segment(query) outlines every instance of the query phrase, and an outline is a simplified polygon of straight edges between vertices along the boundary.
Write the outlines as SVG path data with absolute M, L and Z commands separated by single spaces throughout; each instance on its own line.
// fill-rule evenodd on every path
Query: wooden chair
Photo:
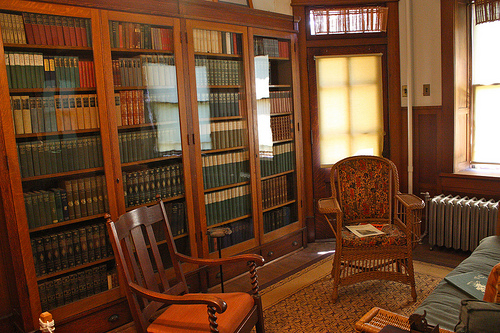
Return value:
M 349 285 L 362 281 L 380 279 L 397 281 L 411 285 L 411 297 L 416 301 L 416 293 L 412 255 L 413 247 L 420 239 L 421 212 L 425 204 L 418 196 L 399 193 L 399 180 L 396 167 L 389 159 L 373 156 L 355 156 L 346 158 L 336 163 L 330 170 L 332 197 L 318 200 L 318 210 L 333 230 L 336 240 L 336 248 L 333 262 L 332 275 L 334 281 L 333 300 L 338 299 L 338 286 Z M 385 234 L 360 238 L 355 235 L 345 227 L 362 223 L 377 224 Z
M 215 260 L 193 258 L 177 252 L 163 203 L 159 199 L 157 204 L 151 207 L 141 207 L 124 214 L 114 223 L 107 214 L 107 225 L 118 268 L 126 283 L 125 288 L 127 298 L 138 332 L 250 332 L 254 326 L 257 332 L 264 332 L 262 308 L 257 277 L 256 267 L 263 265 L 264 258 L 255 254 L 248 254 Z M 249 269 L 252 291 L 252 295 L 243 292 L 206 294 L 196 293 L 189 293 L 181 262 L 208 266 L 234 262 L 247 261 Z M 169 284 L 154 232 L 156 222 L 165 227 L 166 241 L 176 278 L 175 284 Z M 166 309 L 156 319 L 152 319 L 165 305 Z

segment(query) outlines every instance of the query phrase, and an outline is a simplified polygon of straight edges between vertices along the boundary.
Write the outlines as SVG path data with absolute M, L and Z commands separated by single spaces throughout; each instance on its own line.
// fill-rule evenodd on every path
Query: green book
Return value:
M 86 298 L 87 296 L 87 286 L 85 278 L 85 271 L 80 271 L 77 273 L 78 287 L 78 292 L 79 290 L 78 297 L 79 299 Z
M 5 59 L 6 67 L 8 82 L 8 87 L 12 89 L 13 88 L 12 85 L 11 70 L 10 61 L 9 56 L 10 58 L 10 52 L 5 52 Z
M 71 279 L 69 275 L 65 275 L 61 277 L 62 283 L 63 295 L 64 301 L 63 299 L 64 304 L 67 304 L 73 302 L 72 292 L 71 287 Z
M 31 121 L 32 128 L 32 132 L 35 133 L 39 133 L 39 127 L 38 114 L 36 106 L 36 102 L 35 97 L 29 97 L 28 100 L 29 109 Z
M 71 180 L 65 180 L 63 183 L 63 187 L 65 188 L 67 201 L 68 209 L 68 216 L 70 220 L 75 219 L 76 217 L 74 206 L 74 200 L 73 195 L 72 184 Z
M 97 187 L 97 178 L 98 177 L 94 176 L 93 177 L 89 177 L 90 179 L 90 184 L 91 200 L 91 204 L 93 213 L 94 214 L 105 213 L 100 211 L 99 210 L 98 196 Z
M 62 279 L 61 278 L 57 278 L 53 280 L 54 282 L 55 303 L 56 307 L 58 307 L 64 305 L 64 296 L 62 283 Z
M 28 193 L 23 193 L 25 203 L 27 218 L 28 223 L 28 227 L 29 229 L 33 229 L 35 227 L 34 222 L 35 224 L 35 218 L 33 210 L 33 193 L 31 192 L 26 192 Z
M 94 245 L 94 256 L 95 260 L 99 260 L 102 258 L 101 253 L 101 239 L 99 233 L 99 225 L 95 224 L 93 225 L 92 226 L 92 233 Z
M 468 272 L 450 276 L 446 276 L 444 279 L 455 287 L 461 290 L 470 296 L 477 299 L 482 300 L 484 296 L 484 292 L 485 290 L 488 277 L 482 274 L 475 272 Z
M 50 204 L 50 199 L 49 192 L 44 190 L 39 190 L 42 194 L 43 198 L 43 206 L 40 207 L 44 210 L 40 212 L 45 215 L 44 220 L 44 224 L 42 225 L 49 225 L 53 223 L 52 218 L 52 214 Z
M 97 212 L 100 213 L 104 213 L 106 212 L 104 206 L 104 197 L 103 188 L 106 184 L 103 184 L 103 178 L 99 176 L 97 176 L 96 178 L 95 176 L 96 182 L 97 202 L 98 209 Z M 127 201 L 124 202 L 127 204 Z
M 46 258 L 44 246 L 44 241 L 42 237 L 37 237 L 35 238 L 36 248 L 36 253 L 37 257 L 36 261 L 39 269 L 39 273 L 38 276 L 42 276 L 46 274 L 47 274 Z
M 83 182 L 85 190 L 85 209 L 87 213 L 87 216 L 91 216 L 95 214 L 93 208 L 93 202 L 91 186 L 91 182 L 90 177 L 83 178 Z
M 29 96 L 21 96 L 21 108 L 23 123 L 24 133 L 33 133 L 33 130 L 31 116 L 30 105 Z
M 54 195 L 55 205 L 57 220 L 57 222 L 62 222 L 64 221 L 63 208 L 61 193 L 61 189 L 57 188 L 52 188 L 51 191 Z

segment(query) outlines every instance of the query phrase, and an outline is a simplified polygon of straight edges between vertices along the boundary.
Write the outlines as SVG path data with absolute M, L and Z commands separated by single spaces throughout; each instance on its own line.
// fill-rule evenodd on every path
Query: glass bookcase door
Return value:
M 208 252 L 212 253 L 219 249 L 235 247 L 255 238 L 252 199 L 248 127 L 249 119 L 246 104 L 246 88 L 243 52 L 243 45 L 246 34 L 215 25 L 211 29 L 204 25 L 193 24 L 192 33 L 196 95 L 197 116 L 199 134 L 203 188 L 203 196 L 207 233 L 212 229 L 222 227 L 231 229 L 231 233 L 222 238 L 219 243 L 208 235 Z
M 26 214 L 25 218 L 33 256 L 34 269 L 40 304 L 38 309 L 38 300 L 32 305 L 37 313 L 50 310 L 55 317 L 65 317 L 63 307 L 93 296 L 95 304 L 101 304 L 119 294 L 114 261 L 105 226 L 104 214 L 110 211 L 103 150 L 103 144 L 100 119 L 102 110 L 98 103 L 99 91 L 96 78 L 93 38 L 93 23 L 88 12 L 87 16 L 65 16 L 25 11 L 14 12 L 0 11 L 1 25 L 14 130 L 15 143 L 17 148 L 21 187 L 15 186 L 15 191 L 22 189 Z M 115 296 L 103 293 L 114 289 Z M 78 9 L 73 15 L 83 12 Z M 19 226 L 23 231 L 25 226 Z
M 262 228 L 265 242 L 274 239 L 273 234 L 278 235 L 283 234 L 283 230 L 289 231 L 294 228 L 293 224 L 298 221 L 298 191 L 295 149 L 295 140 L 292 74 L 291 53 L 291 40 L 283 38 L 253 35 L 255 97 L 257 118 L 258 142 L 258 148 L 260 164 L 260 182 L 262 213 Z
M 182 132 L 178 84 L 178 63 L 181 58 L 176 52 L 180 41 L 176 39 L 179 33 L 173 34 L 178 28 L 177 20 L 110 12 L 108 21 L 111 50 L 111 63 L 112 71 L 121 176 L 123 188 L 123 203 L 122 212 L 131 210 L 141 206 L 155 204 L 158 196 L 162 199 L 168 214 L 170 224 L 179 252 L 192 255 L 189 231 L 186 199 L 184 154 L 181 137 Z M 165 267 L 170 266 L 164 231 L 159 224 L 156 229 L 157 240 L 164 249 Z

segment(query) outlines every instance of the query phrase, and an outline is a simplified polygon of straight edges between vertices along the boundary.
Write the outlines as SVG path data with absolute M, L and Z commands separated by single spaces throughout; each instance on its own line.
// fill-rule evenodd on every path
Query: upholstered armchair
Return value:
M 412 254 L 413 247 L 420 239 L 421 212 L 425 204 L 418 196 L 399 193 L 399 180 L 397 170 L 393 162 L 385 158 L 373 156 L 355 156 L 346 158 L 338 162 L 332 167 L 330 171 L 332 196 L 318 200 L 318 210 L 332 229 L 336 239 L 336 247 L 332 270 L 333 284 L 333 300 L 338 299 L 338 287 L 368 280 L 392 280 L 410 285 L 413 301 L 417 297 L 415 284 Z M 345 226 L 371 223 L 384 233 L 383 234 L 365 237 L 358 237 Z

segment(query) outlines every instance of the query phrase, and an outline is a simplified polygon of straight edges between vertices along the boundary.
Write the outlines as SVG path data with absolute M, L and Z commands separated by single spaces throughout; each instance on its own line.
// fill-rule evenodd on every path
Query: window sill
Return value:
M 500 170 L 486 169 L 481 169 L 467 168 L 469 169 L 464 169 L 454 173 L 456 175 L 461 176 L 485 177 L 498 178 L 500 178 Z

